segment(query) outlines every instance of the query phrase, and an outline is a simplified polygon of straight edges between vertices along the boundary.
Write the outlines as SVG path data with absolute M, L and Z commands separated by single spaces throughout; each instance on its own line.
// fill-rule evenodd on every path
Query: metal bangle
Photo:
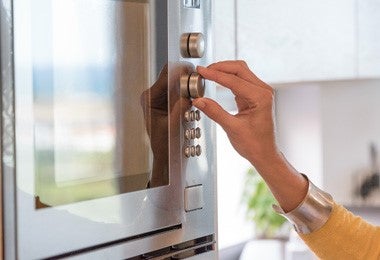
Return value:
M 283 216 L 291 222 L 297 232 L 303 234 L 307 234 L 317 230 L 325 224 L 329 218 L 333 208 L 334 202 L 331 195 L 323 191 L 317 187 L 308 179 L 306 175 L 302 175 L 307 179 L 309 184 L 308 191 L 303 201 L 299 204 L 297 208 L 289 212 L 285 213 L 283 209 L 277 205 L 273 205 L 273 209 L 279 214 Z

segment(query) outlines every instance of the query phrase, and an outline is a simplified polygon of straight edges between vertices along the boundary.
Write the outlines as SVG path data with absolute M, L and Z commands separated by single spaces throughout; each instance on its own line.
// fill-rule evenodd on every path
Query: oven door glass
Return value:
M 169 175 L 168 100 L 168 31 L 167 2 L 160 0 L 21 0 L 14 3 L 16 109 L 16 129 L 18 204 L 18 216 L 20 251 L 34 258 L 46 257 L 81 248 L 178 225 L 180 221 L 180 213 L 181 195 L 176 195 Z M 170 204 L 164 200 L 172 200 Z
M 167 121 L 152 121 L 155 111 L 152 107 L 150 86 L 157 80 L 157 75 L 167 62 L 167 51 L 163 48 L 157 51 L 156 36 L 155 10 L 149 1 L 78 1 L 45 1 L 31 16 L 31 24 L 33 80 L 34 143 L 36 199 L 36 207 L 54 206 L 119 194 L 168 184 L 167 157 L 168 153 L 167 136 Z M 164 128 L 159 143 L 154 139 L 158 137 L 152 123 L 157 123 Z M 152 148 L 159 150 L 158 159 L 153 157 Z M 157 108 L 167 113 L 167 103 Z M 153 169 L 153 160 L 158 164 L 161 169 Z

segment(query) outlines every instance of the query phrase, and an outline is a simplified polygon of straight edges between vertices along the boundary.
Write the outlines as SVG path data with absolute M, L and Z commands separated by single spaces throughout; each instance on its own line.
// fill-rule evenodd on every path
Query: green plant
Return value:
M 282 227 L 286 221 L 286 219 L 278 214 L 272 209 L 272 205 L 277 203 L 269 189 L 264 181 L 257 172 L 253 169 L 249 169 L 246 174 L 246 179 L 244 187 L 243 198 L 242 196 L 246 209 L 246 214 L 249 220 L 253 221 L 255 224 L 258 237 L 265 238 L 271 238 L 275 237 L 278 232 Z

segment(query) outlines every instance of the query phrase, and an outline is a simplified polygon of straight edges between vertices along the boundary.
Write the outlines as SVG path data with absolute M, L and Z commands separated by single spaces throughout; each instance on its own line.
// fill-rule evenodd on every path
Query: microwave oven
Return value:
M 196 72 L 196 65 L 208 65 L 212 60 L 212 0 L 1 0 L 1 90 L 2 94 L 1 143 L 2 249 L 3 259 L 181 259 L 191 257 L 197 259 L 216 259 L 216 192 L 215 131 L 213 123 L 192 106 L 191 99 L 205 95 L 213 98 L 215 89 Z

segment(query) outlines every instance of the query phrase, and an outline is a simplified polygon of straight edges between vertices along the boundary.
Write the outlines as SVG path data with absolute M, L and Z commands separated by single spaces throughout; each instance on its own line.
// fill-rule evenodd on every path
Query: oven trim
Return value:
M 0 14 L 1 20 L 0 24 L 1 44 L 1 81 L 0 83 L 2 96 L 1 101 L 1 147 L 1 164 L 0 168 L 1 172 L 1 209 L 2 219 L 1 223 L 2 227 L 1 256 L 5 259 L 18 259 L 17 251 L 16 204 L 16 194 L 15 185 L 16 181 L 15 170 L 15 135 L 14 80 L 14 63 L 13 40 L 14 36 L 13 31 L 13 0 L 0 0 Z M 7 140 L 7 147 L 5 147 L 5 140 Z M 5 161 L 5 156 L 7 157 Z

